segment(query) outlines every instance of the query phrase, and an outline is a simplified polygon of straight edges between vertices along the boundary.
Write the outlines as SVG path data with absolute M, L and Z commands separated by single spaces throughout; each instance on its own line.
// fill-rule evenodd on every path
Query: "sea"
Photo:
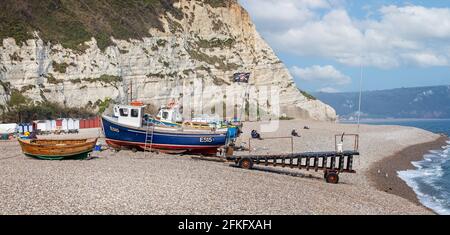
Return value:
M 399 171 L 398 173 L 399 177 L 405 181 L 414 191 L 416 193 L 419 200 L 423 205 L 431 209 L 438 214 L 446 215 L 450 215 L 450 137 L 446 145 L 439 149 L 432 150 L 424 156 L 424 160 L 411 163 L 417 168 L 413 170 Z M 382 120 L 364 121 L 361 123 L 376 125 L 390 125 L 411 126 L 427 130 L 436 133 L 441 133 L 450 136 L 450 119 L 441 120 Z

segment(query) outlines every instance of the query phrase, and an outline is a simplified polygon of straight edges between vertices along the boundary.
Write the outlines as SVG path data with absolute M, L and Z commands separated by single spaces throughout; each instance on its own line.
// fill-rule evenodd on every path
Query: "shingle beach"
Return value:
M 324 181 L 322 172 L 311 172 L 279 168 L 270 168 L 259 167 L 255 170 L 245 170 L 235 167 L 230 163 L 198 160 L 186 155 L 173 155 L 125 151 L 116 152 L 109 150 L 94 152 L 89 160 L 48 161 L 38 160 L 23 156 L 17 141 L 0 142 L 0 214 L 431 214 L 431 211 L 411 200 L 382 191 L 370 175 L 377 171 L 377 163 L 408 147 L 429 142 L 442 141 L 439 135 L 415 128 L 392 126 L 378 126 L 360 125 L 360 150 L 361 156 L 356 158 L 354 167 L 357 174 L 340 174 L 340 184 L 328 184 Z M 294 139 L 294 151 L 319 151 L 334 150 L 334 135 L 342 133 L 358 133 L 357 126 L 329 123 L 293 120 L 281 121 L 278 130 L 273 133 L 261 133 L 262 137 L 289 136 L 292 129 L 296 128 L 301 137 Z M 252 141 L 253 151 L 278 152 L 290 152 L 290 141 L 280 140 Z M 71 135 L 61 136 L 51 138 L 98 137 L 101 131 L 93 129 L 81 132 L 78 136 Z M 243 143 L 248 141 L 250 131 L 254 129 L 258 130 L 262 123 L 244 123 Z M 346 148 L 353 148 L 350 140 Z M 303 126 L 308 126 L 310 130 L 304 130 Z M 383 175 L 388 178 L 396 175 Z

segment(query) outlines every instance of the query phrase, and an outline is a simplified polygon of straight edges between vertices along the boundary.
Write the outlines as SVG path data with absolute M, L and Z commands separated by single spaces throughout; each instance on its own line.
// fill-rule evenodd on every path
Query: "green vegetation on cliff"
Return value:
M 53 60 L 52 64 L 54 71 L 61 73 L 66 73 L 67 69 L 69 66 L 69 64 L 65 63 L 57 63 L 54 61 Z
M 212 7 L 214 8 L 223 7 L 227 7 L 230 3 L 236 1 L 234 0 L 204 0 L 204 3 L 208 4 Z
M 104 74 L 97 78 L 85 78 L 81 80 L 84 81 L 91 83 L 96 83 L 98 82 L 104 85 L 104 86 L 111 85 L 117 87 L 117 83 L 124 81 L 123 80 L 123 78 L 118 76 L 108 75 Z
M 34 38 L 33 32 L 37 31 L 40 37 L 46 42 L 59 43 L 68 48 L 78 51 L 82 51 L 86 49 L 84 42 L 88 41 L 93 37 L 97 40 L 98 46 L 102 50 L 113 44 L 111 36 L 117 39 L 139 39 L 149 35 L 149 28 L 156 28 L 164 30 L 159 15 L 168 13 L 180 20 L 183 16 L 181 10 L 174 7 L 173 3 L 179 0 L 131 0 L 125 1 L 113 0 L 80 1 L 66 0 L 3 0 L 0 6 L 0 43 L 4 38 L 13 37 L 19 45 L 23 44 L 26 40 Z
M 303 96 L 304 96 L 309 100 L 317 100 L 317 98 L 310 94 L 305 91 L 301 90 L 300 91 Z

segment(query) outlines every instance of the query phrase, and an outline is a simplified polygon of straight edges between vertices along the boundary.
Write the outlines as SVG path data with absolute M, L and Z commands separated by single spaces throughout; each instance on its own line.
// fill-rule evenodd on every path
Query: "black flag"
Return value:
M 249 80 L 251 73 L 235 73 L 233 77 L 233 81 L 235 82 L 242 83 L 248 83 L 249 81 Z

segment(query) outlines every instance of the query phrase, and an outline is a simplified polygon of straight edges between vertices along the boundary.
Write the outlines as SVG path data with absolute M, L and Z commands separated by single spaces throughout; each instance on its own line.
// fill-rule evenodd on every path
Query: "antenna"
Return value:
M 130 94 L 131 98 L 130 96 L 130 103 L 133 102 L 133 82 L 131 78 L 130 80 L 130 89 L 131 89 Z

